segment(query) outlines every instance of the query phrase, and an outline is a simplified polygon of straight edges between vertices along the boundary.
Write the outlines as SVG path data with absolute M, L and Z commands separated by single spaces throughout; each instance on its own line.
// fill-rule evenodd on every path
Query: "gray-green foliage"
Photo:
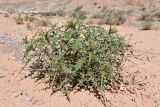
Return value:
M 153 25 L 151 21 L 143 21 L 142 24 L 142 30 L 151 30 L 153 27 Z
M 24 22 L 23 18 L 19 13 L 17 18 L 16 16 L 15 19 L 16 24 L 24 24 Z
M 120 37 L 115 33 L 110 34 L 104 29 L 100 27 L 94 26 L 89 26 L 84 24 L 80 21 L 76 19 L 71 19 L 66 25 L 62 27 L 54 26 L 48 31 L 41 31 L 29 41 L 27 38 L 22 39 L 25 45 L 24 59 L 27 63 L 31 62 L 31 74 L 35 74 L 38 80 L 39 79 L 45 78 L 49 84 L 50 88 L 52 88 L 54 92 L 58 91 L 62 91 L 65 95 L 69 95 L 70 91 L 77 89 L 84 89 L 91 90 L 97 94 L 97 95 L 102 96 L 105 90 L 107 85 L 110 85 L 118 81 L 118 77 L 117 72 L 121 67 L 120 67 L 123 56 L 126 49 L 126 44 L 124 38 Z
M 80 6 L 75 9 L 74 10 L 72 14 L 70 15 L 73 17 L 81 20 L 85 20 L 87 17 L 87 12 L 82 10 L 82 8 L 84 7 Z
M 154 16 L 158 18 L 160 18 L 160 11 L 158 11 L 154 13 Z

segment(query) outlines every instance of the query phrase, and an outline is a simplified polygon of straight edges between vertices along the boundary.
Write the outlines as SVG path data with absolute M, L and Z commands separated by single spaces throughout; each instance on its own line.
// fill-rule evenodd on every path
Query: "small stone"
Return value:
M 0 76 L 0 78 L 4 78 L 6 76 Z
M 125 87 L 120 87 L 120 91 L 124 91 L 125 89 Z
M 21 92 L 16 92 L 14 95 L 14 97 L 17 97 L 23 95 L 23 93 Z
M 26 94 L 24 98 L 24 100 L 28 102 L 32 102 L 36 100 L 35 99 L 34 97 L 27 94 Z
M 38 100 L 34 100 L 32 104 L 41 105 L 45 104 L 44 103 L 43 101 Z
M 28 96 L 24 99 L 26 99 L 26 101 L 30 102 L 34 99 L 33 98 L 32 96 Z

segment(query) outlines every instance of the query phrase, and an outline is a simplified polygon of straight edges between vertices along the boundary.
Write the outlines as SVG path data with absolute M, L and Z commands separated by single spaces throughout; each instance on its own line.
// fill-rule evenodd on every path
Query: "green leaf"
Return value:
M 82 48 L 82 44 L 80 40 L 77 40 L 73 43 L 73 47 L 74 53 L 78 50 Z
M 72 72 L 68 67 L 64 66 L 62 68 L 65 73 L 67 74 L 71 74 Z
M 86 59 L 84 58 L 80 59 L 79 59 L 75 66 L 75 71 L 76 71 L 80 70 L 83 65 L 84 64 Z
M 90 51 L 89 56 L 89 61 L 88 62 L 90 63 L 92 59 L 92 53 Z
M 26 45 L 29 43 L 27 36 L 26 37 L 22 39 L 22 43 Z
M 104 82 L 105 72 L 103 71 L 99 72 L 101 73 L 101 77 L 100 86 L 101 94 L 104 90 Z

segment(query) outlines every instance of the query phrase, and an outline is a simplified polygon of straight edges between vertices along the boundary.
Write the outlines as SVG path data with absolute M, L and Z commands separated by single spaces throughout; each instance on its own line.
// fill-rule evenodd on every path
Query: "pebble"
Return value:
M 34 97 L 32 96 L 27 95 L 26 94 L 25 99 L 27 102 L 32 102 L 34 99 Z
M 37 98 L 33 96 L 26 93 L 23 97 L 23 100 L 28 102 L 34 105 L 34 104 L 39 105 L 43 105 L 44 103 L 44 102 L 37 99 L 35 99 Z
M 19 91 L 20 92 L 15 92 L 13 96 L 16 97 L 23 95 L 23 92 Z

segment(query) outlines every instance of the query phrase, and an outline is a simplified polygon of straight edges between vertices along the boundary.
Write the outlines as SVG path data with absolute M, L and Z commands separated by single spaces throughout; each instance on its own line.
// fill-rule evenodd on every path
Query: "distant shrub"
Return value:
M 30 16 L 26 15 L 25 14 L 24 21 L 28 21 L 29 17 Z
M 90 18 L 89 17 L 86 21 L 85 19 L 85 23 L 88 24 L 96 24 L 96 21 L 94 19 Z
M 29 41 L 27 38 L 22 39 L 25 45 L 24 61 L 27 63 L 31 63 L 31 75 L 36 76 L 38 80 L 45 78 L 45 79 L 49 85 L 53 90 L 53 92 L 62 91 L 67 97 L 69 100 L 69 94 L 72 90 L 76 90 L 85 89 L 90 91 L 94 93 L 99 96 L 103 96 L 104 91 L 107 89 L 107 86 L 114 86 L 115 82 L 117 85 L 120 81 L 120 74 L 116 71 L 120 70 L 126 48 L 127 44 L 125 42 L 124 38 L 117 35 L 115 30 L 110 34 L 103 28 L 96 26 L 89 26 L 84 24 L 80 21 L 76 19 L 71 19 L 64 27 L 53 26 L 50 30 L 46 31 L 41 31 Z
M 26 27 L 28 30 L 32 30 L 32 27 L 30 23 L 28 23 L 27 22 Z
M 39 26 L 45 27 L 49 25 L 49 21 L 48 21 L 45 19 L 41 19 L 39 20 L 38 20 L 36 24 Z
M 33 22 L 39 20 L 33 16 L 26 15 L 24 18 L 25 21 Z
M 114 34 L 118 32 L 117 28 L 110 26 L 109 32 L 110 34 Z
M 7 8 L 6 12 L 7 11 L 10 15 L 11 14 L 15 13 L 15 10 L 12 8 Z
M 64 10 L 60 10 L 49 12 L 44 12 L 38 13 L 42 16 L 56 16 L 65 17 L 66 15 L 66 13 L 65 8 Z
M 154 16 L 158 18 L 160 18 L 160 11 L 158 11 L 154 13 Z
M 59 10 L 55 12 L 57 16 L 63 17 L 66 16 L 66 12 L 62 10 Z
M 17 17 L 15 17 L 15 20 L 16 24 L 24 24 L 23 16 L 22 18 L 20 14 L 19 13 Z
M 144 21 L 143 23 L 142 21 L 142 30 L 150 30 L 154 27 L 153 26 L 152 22 L 148 21 Z
M 126 18 L 121 15 L 117 15 L 119 16 L 108 16 L 100 18 L 99 22 L 97 23 L 100 25 L 104 24 L 111 25 L 109 24 L 114 25 L 119 25 L 123 24 L 126 20 Z
M 106 18 L 104 17 L 105 18 L 100 18 L 97 23 L 98 25 L 102 25 L 106 24 Z
M 4 17 L 9 18 L 9 14 L 8 13 L 4 13 Z
M 115 16 L 115 22 L 113 19 L 113 24 L 115 25 L 119 25 L 123 24 L 126 20 L 126 18 L 121 15 L 118 15 L 117 18 Z
M 136 19 L 139 21 L 154 21 L 154 17 L 153 19 L 152 15 L 146 14 L 142 14 L 141 16 Z
M 79 19 L 80 20 L 85 20 L 87 17 L 87 12 L 85 11 L 80 10 L 84 7 L 80 6 L 76 8 L 76 10 L 75 8 L 71 14 L 72 17 L 75 18 Z
M 105 13 L 95 13 L 90 17 L 93 18 L 104 18 L 105 17 Z
M 130 5 L 132 6 L 137 4 L 137 1 L 135 0 L 125 0 L 124 2 L 125 6 Z
M 94 18 L 99 19 L 98 25 L 99 24 L 100 25 L 104 24 L 111 25 L 109 24 L 116 25 L 120 25 L 124 23 L 125 23 L 126 19 L 124 15 L 124 12 L 122 11 L 116 10 L 112 10 L 107 7 L 103 7 L 100 12 L 96 13 L 95 13 L 90 17 Z

